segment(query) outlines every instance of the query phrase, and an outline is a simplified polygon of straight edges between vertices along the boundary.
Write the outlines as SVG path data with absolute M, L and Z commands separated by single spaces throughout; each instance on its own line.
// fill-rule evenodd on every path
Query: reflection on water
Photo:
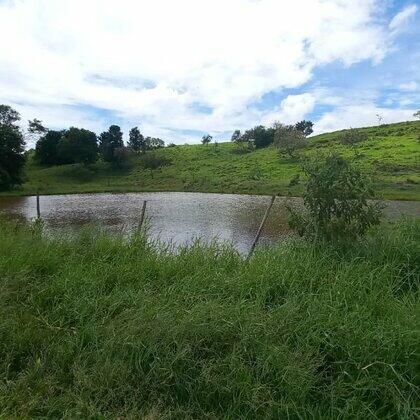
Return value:
M 188 243 L 196 237 L 208 241 L 216 238 L 220 241 L 232 243 L 240 252 L 246 252 L 251 244 L 270 199 L 266 196 L 190 193 L 132 193 L 128 194 L 90 194 L 41 196 L 41 214 L 47 229 L 52 230 L 72 228 L 97 221 L 111 230 L 122 230 L 129 231 L 136 227 L 139 220 L 143 200 L 147 200 L 147 214 L 150 225 L 150 233 L 153 238 L 158 238 L 163 241 L 178 244 Z M 301 199 L 278 197 L 273 207 L 262 236 L 261 243 L 270 243 L 291 234 L 287 224 L 287 216 L 285 208 L 286 201 L 294 205 L 300 205 Z M 36 217 L 36 197 L 14 197 L 0 198 L 0 211 L 11 217 L 30 220 Z M 386 201 L 386 215 L 391 218 L 405 216 L 420 217 L 420 202 L 396 201 Z

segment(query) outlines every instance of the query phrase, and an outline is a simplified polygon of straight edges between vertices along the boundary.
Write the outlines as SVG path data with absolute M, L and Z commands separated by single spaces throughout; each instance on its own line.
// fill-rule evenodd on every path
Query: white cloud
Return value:
M 152 135 L 186 129 L 219 132 L 248 127 L 262 121 L 282 119 L 286 122 L 302 118 L 314 108 L 315 100 L 312 94 L 292 95 L 264 113 L 253 106 L 265 93 L 275 90 L 298 87 L 310 80 L 315 67 L 339 60 L 347 66 L 362 60 L 380 61 L 388 51 L 387 27 L 377 22 L 375 14 L 381 0 L 296 0 L 289 2 L 274 0 L 118 0 L 22 0 L 0 4 L 0 39 L 8 41 L 0 43 L 0 101 L 12 104 L 28 118 L 39 117 L 50 127 L 64 127 L 77 124 L 101 131 L 106 121 L 85 115 L 71 106 L 97 107 L 114 113 L 129 124 L 139 124 Z M 413 12 L 412 6 L 398 14 L 391 23 L 393 29 L 401 26 Z M 199 112 L 204 107 L 212 112 Z
M 418 83 L 414 81 L 412 81 L 410 82 L 404 83 L 399 85 L 399 87 L 401 90 L 408 91 L 417 91 L 419 88 L 420 87 Z
M 331 112 L 325 113 L 317 123 L 314 128 L 315 128 L 314 134 L 316 134 L 355 127 L 371 126 L 378 125 L 378 114 L 383 118 L 382 123 L 386 124 L 404 121 L 414 120 L 413 114 L 416 109 L 393 109 L 378 107 L 373 104 L 364 104 L 366 103 L 358 105 L 349 105 L 338 108 Z
M 394 32 L 398 32 L 417 12 L 418 8 L 415 4 L 413 4 L 406 7 L 394 16 L 389 25 L 389 29 L 390 29 Z

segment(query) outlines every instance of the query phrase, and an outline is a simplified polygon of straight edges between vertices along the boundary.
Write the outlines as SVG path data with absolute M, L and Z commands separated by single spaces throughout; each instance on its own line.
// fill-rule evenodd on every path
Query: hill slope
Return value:
M 86 168 L 79 165 L 68 165 L 48 168 L 39 166 L 30 160 L 27 167 L 27 181 L 16 194 L 32 194 L 39 188 L 46 194 L 83 192 L 160 191 L 188 191 L 263 194 L 286 194 L 299 195 L 303 185 L 289 187 L 290 180 L 299 172 L 299 164 L 295 161 L 280 155 L 274 147 L 259 150 L 245 154 L 236 153 L 233 143 L 221 143 L 216 146 L 188 145 L 162 149 L 157 154 L 168 158 L 173 162 L 169 165 L 153 171 L 141 168 L 141 157 L 135 157 L 129 169 L 116 170 L 101 162 Z M 338 152 L 354 160 L 372 177 L 380 194 L 386 198 L 420 200 L 420 145 L 417 139 L 420 132 L 420 122 L 405 122 L 360 129 L 368 134 L 368 139 L 357 146 L 357 157 L 351 147 L 341 145 L 339 141 L 339 132 L 310 137 L 310 147 L 302 153 L 308 156 L 316 156 L 325 153 Z

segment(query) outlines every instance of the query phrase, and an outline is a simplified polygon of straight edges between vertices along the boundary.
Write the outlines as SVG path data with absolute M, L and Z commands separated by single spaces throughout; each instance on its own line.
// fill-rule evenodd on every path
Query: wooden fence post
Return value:
M 40 209 L 40 202 L 39 189 L 37 189 L 36 202 L 37 217 L 39 220 L 41 216 Z
M 273 205 L 276 198 L 276 196 L 272 196 L 271 199 L 269 206 L 267 208 L 261 223 L 254 240 L 246 260 L 248 261 L 252 255 L 261 235 L 263 229 L 271 209 Z
M 145 200 L 144 202 L 143 200 L 143 205 L 140 219 L 139 228 L 140 230 L 142 226 L 144 221 L 145 214 L 147 202 L 147 200 Z

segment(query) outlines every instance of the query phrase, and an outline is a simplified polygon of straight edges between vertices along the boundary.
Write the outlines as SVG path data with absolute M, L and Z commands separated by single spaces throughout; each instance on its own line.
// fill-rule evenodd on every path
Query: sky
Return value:
M 126 134 L 131 127 L 138 126 L 144 135 L 160 137 L 166 141 L 178 144 L 199 142 L 203 134 L 210 133 L 216 141 L 229 140 L 234 129 L 243 130 L 260 124 L 269 125 L 276 121 L 290 124 L 303 119 L 314 120 L 315 134 L 346 128 L 375 125 L 380 114 L 383 123 L 413 120 L 413 114 L 420 106 L 420 7 L 417 1 L 390 0 L 56 0 L 0 0 L 0 103 L 8 104 L 21 113 L 23 121 L 39 117 L 49 129 L 81 127 L 100 133 L 113 124 L 119 124 Z

